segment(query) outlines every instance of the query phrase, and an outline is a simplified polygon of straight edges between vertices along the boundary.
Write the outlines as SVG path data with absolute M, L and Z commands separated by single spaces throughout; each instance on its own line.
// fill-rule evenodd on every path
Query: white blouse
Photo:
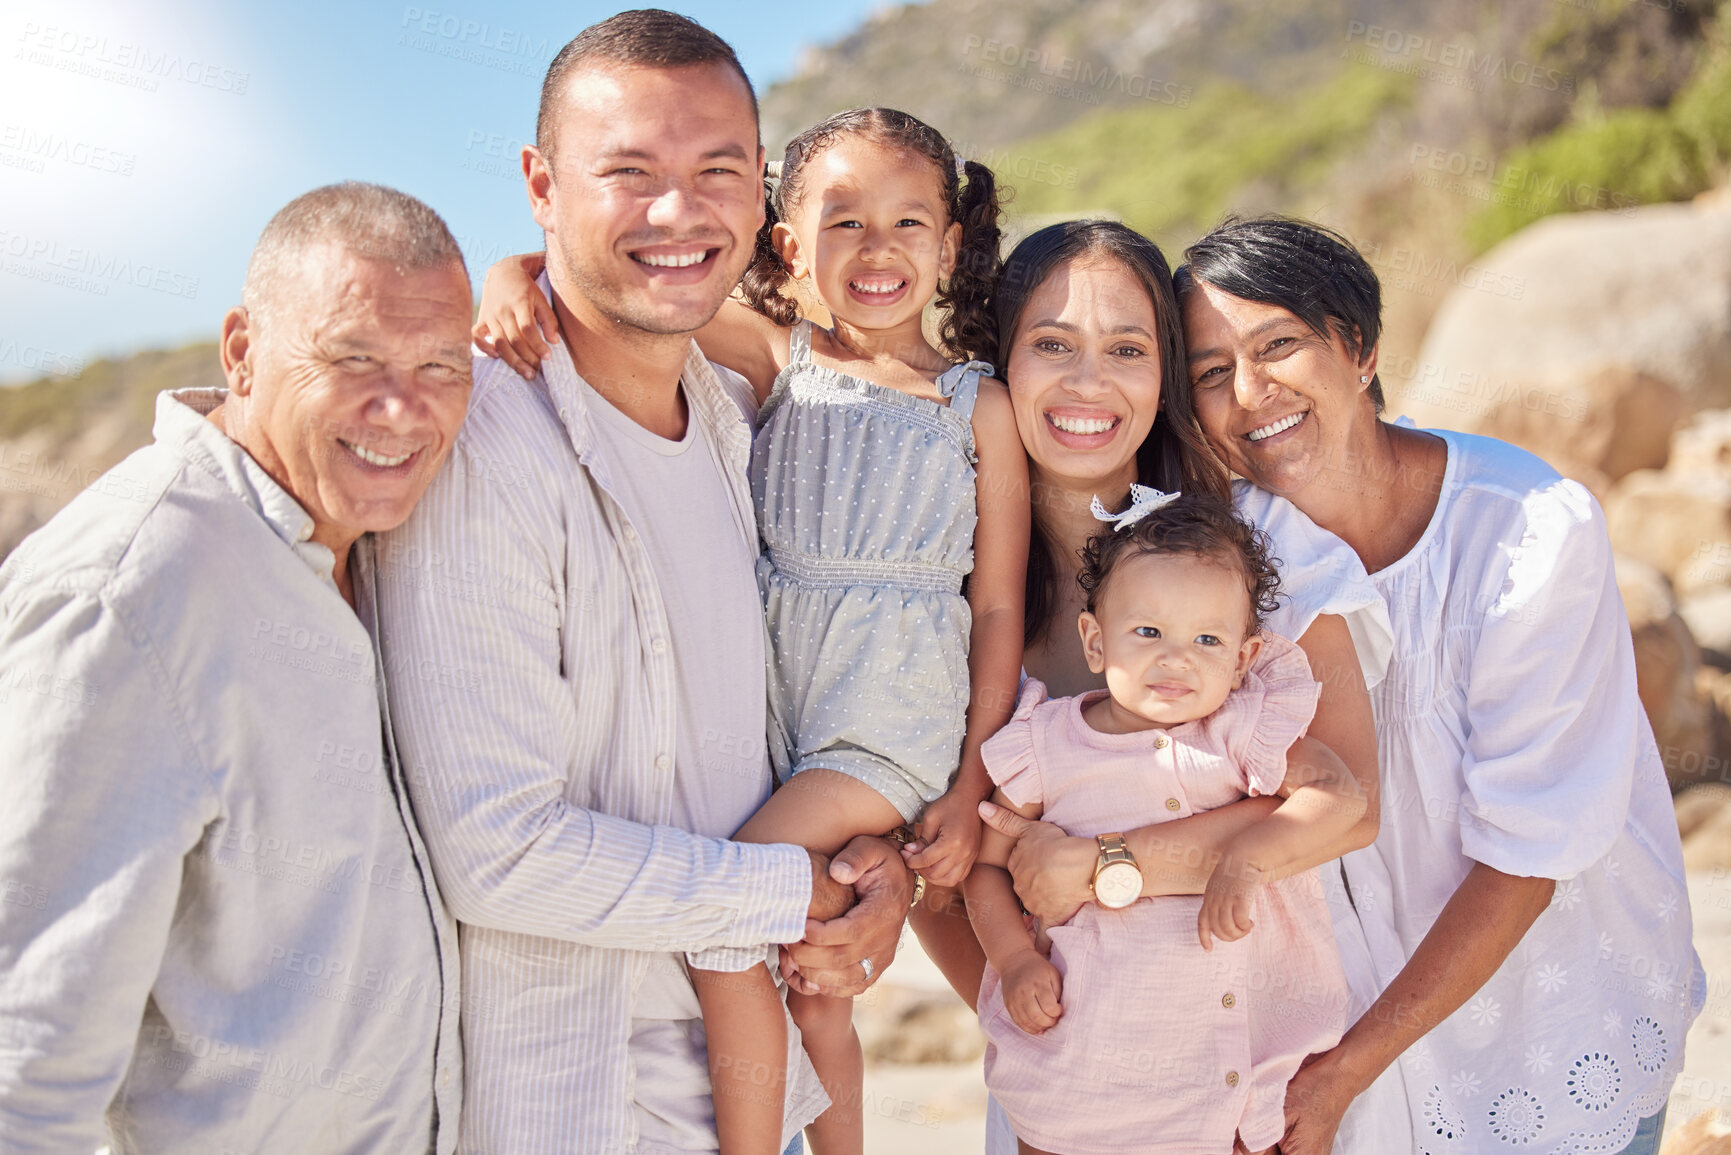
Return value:
M 1618 1152 L 1629 1142 L 1641 1118 L 1660 1110 L 1682 1065 L 1684 1036 L 1705 1001 L 1705 974 L 1695 953 L 1677 828 L 1657 746 L 1637 697 L 1633 651 L 1602 513 L 1589 493 L 1524 451 L 1491 439 L 1437 430 L 1449 453 L 1438 506 L 1417 546 L 1371 579 L 1390 609 L 1395 639 L 1386 677 L 1371 691 L 1378 732 L 1382 789 L 1380 834 L 1374 844 L 1343 859 L 1372 984 L 1354 992 L 1360 1005 L 1397 976 L 1475 861 L 1513 875 L 1559 879 L 1552 903 L 1486 985 L 1389 1069 L 1404 1093 L 1360 1099 L 1335 1149 L 1384 1155 L 1392 1135 L 1410 1134 L 1414 1152 Z

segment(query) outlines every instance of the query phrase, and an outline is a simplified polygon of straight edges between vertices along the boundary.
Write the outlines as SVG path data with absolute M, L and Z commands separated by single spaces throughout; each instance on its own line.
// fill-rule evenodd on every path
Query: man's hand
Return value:
M 1042 1034 L 1057 1023 L 1063 1012 L 1061 1004 L 1062 978 L 1055 966 L 1037 951 L 1031 949 L 1017 954 L 1007 962 L 1000 976 L 1005 1004 L 1013 1021 L 1027 1034 Z
M 912 897 L 912 877 L 895 844 L 881 837 L 861 836 L 851 841 L 828 866 L 829 880 L 851 888 L 858 902 L 840 918 L 808 921 L 804 941 L 782 948 L 781 971 L 791 987 L 803 993 L 817 993 L 848 998 L 863 992 L 893 960 Z M 869 977 L 860 960 L 869 959 L 873 965 Z
M 1004 808 L 983 801 L 978 810 L 985 822 L 1016 841 L 1006 863 L 1022 905 L 1046 927 L 1066 923 L 1082 906 L 1095 900 L 1092 888 L 1093 871 L 1100 854 L 1096 839 L 1068 836 L 1055 824 L 1025 819 Z
M 926 808 L 918 827 L 919 840 L 903 848 L 908 865 L 926 878 L 929 885 L 952 888 L 958 886 L 967 875 L 979 853 L 982 829 L 977 795 L 955 786 Z

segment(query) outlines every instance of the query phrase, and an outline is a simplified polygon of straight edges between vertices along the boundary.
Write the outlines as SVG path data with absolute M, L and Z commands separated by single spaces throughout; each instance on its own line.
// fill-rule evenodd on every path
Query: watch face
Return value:
M 1096 876 L 1094 884 L 1095 896 L 1102 906 L 1113 909 L 1120 909 L 1133 903 L 1140 895 L 1143 880 L 1137 867 L 1128 862 L 1109 863 Z

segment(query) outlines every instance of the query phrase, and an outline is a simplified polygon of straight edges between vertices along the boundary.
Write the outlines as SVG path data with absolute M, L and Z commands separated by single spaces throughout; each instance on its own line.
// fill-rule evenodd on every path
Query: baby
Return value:
M 1319 769 L 1301 786 L 1287 781 L 1286 754 L 1308 727 L 1320 693 L 1305 657 L 1292 643 L 1261 631 L 1261 615 L 1274 609 L 1278 579 L 1265 538 L 1219 500 L 1132 487 L 1132 508 L 1118 516 L 1094 511 L 1117 526 L 1089 542 L 1080 577 L 1088 598 L 1078 626 L 1090 669 L 1105 676 L 1107 691 L 1048 701 L 1042 684 L 1029 679 L 1011 722 L 983 747 L 998 804 L 1101 842 L 1094 903 L 1038 938 L 1028 929 L 1004 868 L 1010 841 L 990 829 L 966 886 L 968 909 L 989 961 L 979 1000 L 988 1086 L 1010 1115 L 1024 1152 L 1108 1153 L 1268 1151 L 1284 1134 L 1284 1088 L 1306 1056 L 1333 1047 L 1345 1025 L 1347 993 L 1328 914 L 1314 871 L 1275 879 L 1360 820 L 1367 804 L 1349 773 Z M 1229 844 L 1201 897 L 1141 898 L 1142 881 L 1117 832 L 1209 810 L 1255 794 L 1277 794 L 1285 801 Z

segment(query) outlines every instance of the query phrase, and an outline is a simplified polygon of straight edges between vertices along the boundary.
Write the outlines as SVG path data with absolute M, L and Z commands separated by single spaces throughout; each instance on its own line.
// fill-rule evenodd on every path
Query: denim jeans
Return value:
M 802 1135 L 795 1135 L 790 1143 L 781 1155 L 804 1155 L 803 1139 Z
M 1621 1155 L 1657 1155 L 1664 1130 L 1664 1124 L 1667 1108 L 1663 1108 L 1657 1113 L 1642 1119 L 1630 1144 L 1624 1149 Z

